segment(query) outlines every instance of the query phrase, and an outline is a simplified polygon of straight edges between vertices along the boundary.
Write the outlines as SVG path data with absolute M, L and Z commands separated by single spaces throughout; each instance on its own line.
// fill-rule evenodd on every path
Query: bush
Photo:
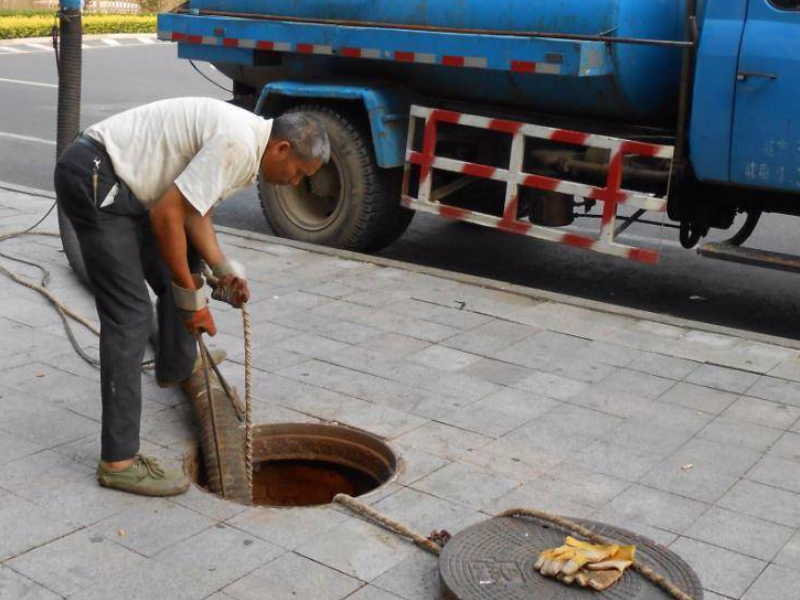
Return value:
M 156 31 L 156 15 L 127 15 L 82 15 L 83 32 L 87 34 L 114 33 L 151 33 Z M 52 13 L 41 14 L 9 16 L 0 16 L 0 39 L 8 39 L 32 37 L 45 37 L 50 35 L 52 27 L 56 22 Z

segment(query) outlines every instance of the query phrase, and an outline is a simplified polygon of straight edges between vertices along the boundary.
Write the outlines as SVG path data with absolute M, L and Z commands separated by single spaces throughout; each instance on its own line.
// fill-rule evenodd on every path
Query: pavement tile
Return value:
M 626 518 L 636 521 L 642 522 L 677 533 L 681 533 L 687 530 L 708 508 L 707 504 L 667 492 L 639 485 L 633 485 L 624 491 L 610 502 L 605 510 L 615 512 Z
M 722 497 L 760 458 L 759 453 L 743 448 L 731 445 L 724 445 L 699 439 L 695 439 L 690 441 L 677 452 L 655 467 L 641 480 L 643 484 L 705 502 L 712 503 Z
M 779 488 L 796 493 L 800 493 L 800 463 L 780 458 L 764 457 L 747 475 L 748 478 L 754 481 Z
M 543 365 L 542 369 L 559 376 L 589 383 L 596 383 L 603 380 L 615 371 L 616 367 L 599 362 L 589 361 L 572 362 L 570 356 L 566 355 L 552 360 L 550 364 Z
M 558 405 L 557 401 L 510 388 L 504 389 L 472 404 L 465 408 L 456 410 L 445 417 L 440 418 L 439 421 L 464 429 L 476 432 L 491 437 L 497 438 L 550 411 Z
M 339 342 L 313 334 L 304 334 L 289 338 L 278 343 L 275 347 L 284 350 L 304 355 L 308 357 L 319 359 L 324 359 L 341 351 L 348 348 L 348 344 Z
M 608 505 L 586 516 L 594 521 L 609 524 L 622 529 L 635 533 L 663 546 L 668 546 L 680 537 L 674 532 L 634 519 L 628 514 L 618 512 L 613 505 Z
M 223 521 L 232 518 L 248 509 L 247 506 L 224 500 L 220 497 L 203 489 L 197 485 L 192 485 L 186 493 L 168 499 L 168 500 L 205 516 L 215 521 Z
M 785 433 L 779 430 L 748 423 L 718 417 L 698 434 L 699 438 L 723 444 L 736 445 L 760 452 L 766 452 Z
M 410 297 L 403 300 L 386 305 L 386 309 L 401 314 L 463 330 L 470 330 L 492 321 L 492 317 L 469 310 L 464 310 L 420 300 Z
M 680 538 L 669 547 L 677 553 L 702 575 L 702 582 L 704 587 L 714 592 L 732 597 L 739 598 L 759 575 L 767 564 L 763 561 L 752 558 L 721 548 L 686 538 Z
M 43 450 L 46 446 L 28 441 L 11 433 L 0 431 L 0 466 L 17 459 Z M 0 393 L 0 401 L 2 401 L 2 396 Z
M 565 334 L 549 331 L 542 331 L 512 345 L 507 345 L 500 350 L 492 353 L 493 358 L 515 364 L 541 370 L 549 371 L 567 361 L 567 357 L 572 358 L 590 344 L 589 340 Z
M 496 320 L 469 331 L 452 336 L 441 342 L 442 345 L 479 355 L 486 356 L 498 352 L 519 341 L 538 333 L 541 329 L 501 320 Z
M 658 410 L 663 410 L 662 405 L 631 392 L 592 386 L 582 393 L 569 399 L 569 403 L 578 405 L 604 413 L 625 418 L 638 416 L 654 412 Z
M 91 535 L 100 535 L 142 555 L 152 557 L 169 546 L 184 540 L 214 524 L 213 520 L 164 499 L 142 499 L 138 505 L 104 520 L 90 528 Z
M 800 527 L 800 495 L 744 479 L 737 483 L 717 502 L 719 506 L 776 523 L 796 528 Z
M 555 493 L 549 492 L 546 485 L 534 482 L 527 482 L 503 496 L 485 504 L 483 511 L 494 515 L 498 515 L 508 510 L 522 508 L 532 508 L 565 516 L 577 518 L 585 518 L 594 512 L 595 508 L 585 502 L 577 501 L 573 498 L 566 498 Z
M 432 531 L 445 529 L 452 532 L 456 527 L 468 520 L 474 521 L 483 519 L 486 515 L 481 515 L 476 511 L 461 504 L 449 501 L 440 497 L 419 491 L 419 489 L 403 488 L 388 497 L 381 500 L 373 505 L 375 509 L 419 532 L 424 535 L 428 535 Z
M 448 464 L 448 461 L 440 457 L 425 451 L 405 445 L 393 443 L 392 448 L 400 460 L 397 472 L 397 482 L 403 485 L 409 485 Z
M 793 536 L 785 545 L 774 559 L 774 563 L 784 566 L 795 568 L 800 560 L 800 531 L 796 530 Z
M 491 359 L 486 358 L 482 358 L 472 363 L 460 370 L 463 374 L 481 379 L 504 386 L 515 386 L 519 387 L 519 382 L 530 377 L 531 371 L 530 369 Z
M 324 536 L 320 536 L 298 547 L 295 552 L 303 556 L 341 572 L 366 582 L 370 582 L 399 563 L 408 555 L 420 551 L 412 543 L 374 524 L 355 519 L 348 519 Z
M 227 521 L 228 524 L 262 539 L 287 549 L 293 549 L 317 536 L 323 535 L 346 520 L 347 516 L 343 513 L 324 507 L 282 508 L 251 507 Z
M 426 418 L 420 417 L 382 405 L 367 404 L 357 408 L 342 410 L 337 416 L 337 421 L 369 432 L 387 439 L 395 439 L 429 422 Z
M 126 571 L 146 561 L 144 557 L 118 545 L 101 535 L 93 534 L 86 530 L 80 530 L 11 560 L 6 564 L 16 571 L 41 584 L 63 596 L 69 596 L 95 584 L 99 580 L 116 578 Z
M 373 581 L 373 585 L 379 588 L 395 594 L 405 600 L 439 600 L 442 596 L 442 591 L 438 566 L 438 559 L 426 552 L 418 551 Z
M 60 600 L 62 597 L 21 575 L 4 565 L 0 565 L 0 600 Z
M 624 317 L 587 309 L 557 302 L 544 302 L 537 305 L 523 308 L 509 315 L 510 320 L 551 330 L 589 338 L 601 338 L 612 331 L 625 327 L 628 320 Z
M 747 391 L 747 395 L 800 408 L 800 382 L 790 381 L 767 376 L 763 376 Z
M 768 452 L 768 456 L 774 456 L 798 462 L 800 462 L 800 434 L 790 432 L 786 432 L 772 446 Z
M 416 490 L 420 490 L 441 498 L 454 501 L 478 509 L 501 497 L 520 485 L 519 481 L 501 477 L 468 464 L 460 463 L 454 463 L 444 467 L 417 481 L 412 485 Z
M 402 600 L 400 597 L 390 593 L 372 585 L 367 585 L 348 597 L 348 600 Z
M 574 462 L 566 461 L 532 483 L 546 483 L 550 492 L 558 492 L 560 496 L 568 497 L 573 494 L 592 506 L 601 507 L 609 502 L 623 491 L 630 487 L 631 483 L 619 478 L 595 472 L 594 471 Z
M 9 494 L 0 496 L 0 561 L 19 555 L 33 548 L 40 546 L 74 531 L 78 527 L 65 521 L 59 514 L 38 506 L 22 498 Z
M 227 585 L 285 553 L 284 549 L 261 540 L 237 529 L 219 523 L 160 552 L 154 559 L 164 564 L 172 567 L 177 571 L 185 571 L 198 568 L 208 572 L 208 578 L 213 580 L 217 590 Z
M 599 440 L 581 449 L 570 457 L 570 461 L 593 471 L 629 481 L 637 481 L 661 461 L 660 455 L 648 453 L 646 448 L 635 449 L 627 448 L 607 440 Z
M 619 367 L 627 367 L 636 360 L 642 351 L 621 345 L 596 340 L 591 342 L 588 346 L 575 357 L 576 360 L 583 360 L 601 363 Z M 583 334 L 578 334 L 584 337 L 592 337 L 591 332 L 587 332 Z
M 491 443 L 491 438 L 475 433 L 456 428 L 442 423 L 430 422 L 396 439 L 396 443 L 425 451 L 450 461 L 456 460 L 469 451 L 477 451 Z
M 429 342 L 397 333 L 383 333 L 378 336 L 374 337 L 359 344 L 359 347 L 385 355 L 388 360 L 393 360 L 400 359 L 417 352 L 429 346 Z
M 712 507 L 694 523 L 690 531 L 686 533 L 688 537 L 722 547 L 735 552 L 766 561 L 772 561 L 793 535 L 794 529 L 717 507 Z
M 590 386 L 585 382 L 571 379 L 550 373 L 542 372 L 532 372 L 534 373 L 516 383 L 511 383 L 512 387 L 528 391 L 558 400 L 568 400 L 584 392 Z
M 773 377 L 800 382 L 800 355 L 796 355 L 787 359 L 771 370 L 768 374 Z
M 632 370 L 639 371 L 666 378 L 677 380 L 684 380 L 688 375 L 701 366 L 701 363 L 693 361 L 650 352 L 641 352 L 636 359 L 629 364 L 627 368 Z
M 748 422 L 783 430 L 790 428 L 800 417 L 800 409 L 785 404 L 762 400 L 754 397 L 744 396 L 738 399 L 721 414 L 722 417 L 735 420 Z
M 622 392 L 648 399 L 653 401 L 675 385 L 675 381 L 641 372 L 620 368 L 613 372 L 594 387 L 595 390 Z
M 787 568 L 775 565 L 769 565 L 760 575 L 756 581 L 747 591 L 742 598 L 742 600 L 773 600 L 777 598 L 789 598 L 794 593 L 800 590 L 800 575 L 796 568 Z
M 699 410 L 709 413 L 720 414 L 737 400 L 737 396 L 734 394 L 683 382 L 675 386 L 660 397 L 659 401 Z
M 714 365 L 704 364 L 686 377 L 686 381 L 695 384 L 716 389 L 740 394 L 746 392 L 760 377 L 756 374 L 751 372 L 727 368 Z

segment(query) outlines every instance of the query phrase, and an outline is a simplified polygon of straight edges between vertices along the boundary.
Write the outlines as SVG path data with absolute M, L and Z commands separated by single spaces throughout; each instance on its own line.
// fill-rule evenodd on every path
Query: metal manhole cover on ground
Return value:
M 574 586 L 568 586 L 535 572 L 533 566 L 542 550 L 563 545 L 564 537 L 571 533 L 545 520 L 527 517 L 497 517 L 477 524 L 457 534 L 447 544 L 439 557 L 439 567 L 445 598 L 452 600 L 586 600 L 593 598 L 615 600 L 670 600 L 671 596 L 638 573 L 629 569 L 615 586 L 602 593 Z M 637 559 L 666 577 L 696 600 L 703 600 L 702 586 L 696 574 L 678 555 L 648 539 L 626 530 L 592 521 L 573 519 L 598 534 L 621 544 L 633 544 L 637 546 Z

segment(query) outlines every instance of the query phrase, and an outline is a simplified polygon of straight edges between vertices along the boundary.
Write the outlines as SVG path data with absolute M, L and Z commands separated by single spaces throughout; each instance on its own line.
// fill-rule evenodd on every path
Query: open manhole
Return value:
M 253 503 L 257 505 L 294 507 L 326 504 L 331 502 L 336 494 L 343 493 L 356 497 L 372 491 L 389 481 L 397 469 L 397 458 L 387 444 L 369 433 L 340 426 L 299 423 L 284 423 L 253 426 Z M 199 485 L 204 485 L 203 461 L 197 449 L 186 457 L 186 471 Z

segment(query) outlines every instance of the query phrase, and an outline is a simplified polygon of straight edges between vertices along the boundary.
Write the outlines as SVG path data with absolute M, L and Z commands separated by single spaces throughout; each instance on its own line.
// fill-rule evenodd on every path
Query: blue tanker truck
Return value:
M 158 16 L 158 37 L 176 42 L 179 58 L 208 61 L 233 81 L 234 102 L 266 116 L 301 110 L 314 114 L 326 126 L 332 141 L 332 162 L 297 188 L 260 185 L 259 192 L 264 214 L 277 235 L 363 251 L 382 249 L 403 234 L 416 210 L 647 263 L 658 261 L 656 250 L 624 245 L 616 237 L 636 221 L 676 227 L 683 247 L 696 247 L 712 228 L 737 230 L 725 243 L 703 243 L 698 250 L 709 257 L 800 271 L 800 258 L 742 247 L 765 211 L 800 216 L 800 0 L 190 0 L 173 11 Z M 593 227 L 575 227 L 576 219 Z

